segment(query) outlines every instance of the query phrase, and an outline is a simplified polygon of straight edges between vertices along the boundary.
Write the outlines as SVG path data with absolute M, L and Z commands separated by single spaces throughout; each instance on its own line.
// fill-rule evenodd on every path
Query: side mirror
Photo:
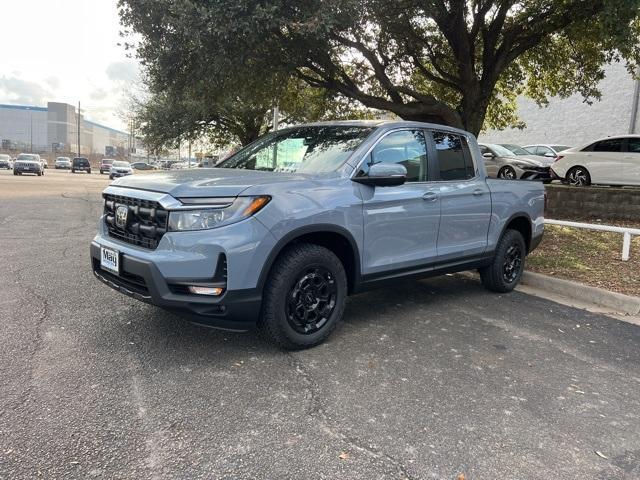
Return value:
M 494 154 L 490 152 L 485 152 L 484 154 L 483 152 L 483 157 L 489 159 L 494 158 Z
M 556 156 L 556 155 L 550 152 L 548 152 L 544 154 L 544 157 L 553 158 L 557 157 Z
M 406 182 L 407 170 L 403 165 L 395 163 L 376 163 L 369 168 L 368 175 L 353 178 L 353 181 L 366 185 L 373 186 L 379 186 L 383 187 L 388 186 L 398 186 L 403 184 Z

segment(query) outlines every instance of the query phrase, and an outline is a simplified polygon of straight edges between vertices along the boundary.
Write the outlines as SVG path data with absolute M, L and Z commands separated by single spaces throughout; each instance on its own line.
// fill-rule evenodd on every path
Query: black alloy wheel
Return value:
M 329 320 L 336 306 L 337 292 L 336 282 L 331 272 L 322 266 L 311 266 L 300 273 L 287 295 L 286 314 L 288 323 L 296 332 L 307 335 L 320 331 Z
M 518 243 L 514 243 L 509 246 L 505 255 L 502 271 L 504 279 L 506 283 L 511 283 L 515 281 L 519 275 L 521 270 L 523 259 L 522 251 Z

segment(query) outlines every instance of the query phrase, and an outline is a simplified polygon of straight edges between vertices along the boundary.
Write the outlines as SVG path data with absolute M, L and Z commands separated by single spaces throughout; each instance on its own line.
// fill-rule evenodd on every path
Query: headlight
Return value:
M 210 229 L 219 227 L 240 221 L 253 215 L 263 208 L 271 199 L 267 196 L 262 196 L 258 197 L 236 197 L 231 204 L 222 207 L 208 208 L 201 208 L 190 210 L 174 210 L 169 213 L 169 231 L 189 231 Z

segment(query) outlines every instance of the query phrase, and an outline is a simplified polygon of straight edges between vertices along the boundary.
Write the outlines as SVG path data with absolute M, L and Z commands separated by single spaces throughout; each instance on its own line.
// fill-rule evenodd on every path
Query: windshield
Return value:
M 130 167 L 130 165 L 128 162 L 120 161 L 114 161 L 112 164 L 113 167 L 121 167 L 123 168 Z
M 373 131 L 373 127 L 347 126 L 306 126 L 304 127 L 295 127 L 269 134 L 263 137 L 218 165 L 219 168 L 232 168 L 281 172 L 320 173 L 333 171 L 340 167 L 369 134 Z
M 559 145 L 558 145 L 552 145 L 551 147 L 554 151 L 559 152 L 566 150 L 572 147 L 567 146 Z
M 10 159 L 9 155 L 0 154 L 0 160 L 5 160 L 5 161 Z
M 513 156 L 514 154 L 512 151 L 500 145 L 496 144 L 488 144 L 487 147 L 491 149 L 498 156 Z
M 531 153 L 523 148 L 517 145 L 511 144 L 501 144 L 502 147 L 504 147 L 512 152 L 512 154 L 519 155 L 531 155 Z
M 36 161 L 37 159 L 36 155 L 34 154 L 20 154 L 17 158 L 17 160 L 25 160 Z
M 67 157 L 59 157 L 58 156 L 57 161 L 64 162 L 68 162 L 71 160 Z
M 106 164 L 110 165 L 114 163 L 114 160 L 110 159 L 103 159 L 102 162 L 102 164 Z

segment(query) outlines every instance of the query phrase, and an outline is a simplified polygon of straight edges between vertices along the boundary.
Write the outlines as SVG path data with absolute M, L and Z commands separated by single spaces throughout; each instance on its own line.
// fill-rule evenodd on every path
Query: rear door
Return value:
M 383 136 L 367 155 L 360 169 L 360 173 L 366 174 L 370 165 L 377 163 L 401 163 L 407 170 L 407 182 L 401 186 L 381 187 L 360 186 L 363 199 L 364 245 L 363 254 L 363 275 L 375 275 L 405 269 L 418 268 L 436 260 L 437 252 L 437 239 L 440 216 L 440 200 L 429 182 L 426 139 L 422 129 L 401 129 L 392 131 Z
M 490 192 L 484 178 L 480 178 L 480 170 L 474 161 L 467 138 L 463 135 L 434 130 L 431 134 L 431 147 L 433 151 L 434 164 L 432 168 L 436 174 L 433 184 L 440 200 L 441 216 L 437 243 L 438 261 L 446 261 L 452 259 L 459 260 L 483 254 L 487 247 L 487 237 L 491 213 L 491 201 Z
M 625 144 L 622 162 L 622 178 L 625 184 L 634 185 L 640 185 L 640 137 L 628 137 Z
M 583 160 L 584 166 L 590 173 L 592 183 L 623 183 L 622 170 L 623 143 L 623 138 L 609 138 L 595 143 L 584 149 L 580 156 L 580 160 L 576 159 L 576 164 Z

